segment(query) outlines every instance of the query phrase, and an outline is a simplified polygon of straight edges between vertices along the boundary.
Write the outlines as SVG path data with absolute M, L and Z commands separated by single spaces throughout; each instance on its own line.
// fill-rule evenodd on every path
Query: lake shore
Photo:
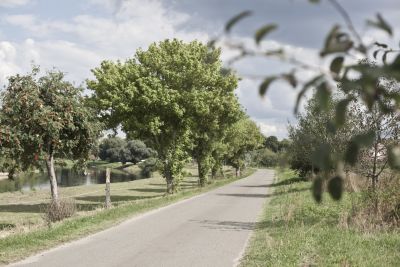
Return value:
M 0 172 L 0 180 L 3 180 L 8 179 L 8 173 Z

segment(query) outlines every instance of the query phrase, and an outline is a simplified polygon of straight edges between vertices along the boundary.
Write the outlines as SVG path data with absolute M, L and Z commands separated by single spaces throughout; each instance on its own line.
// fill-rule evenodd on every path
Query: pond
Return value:
M 5 192 L 21 191 L 25 192 L 46 189 L 50 189 L 49 180 L 46 172 L 32 173 L 25 173 L 20 175 L 13 180 L 5 179 L 0 181 L 0 193 Z M 64 168 L 57 168 L 56 171 L 58 185 L 61 187 L 67 187 L 83 185 L 100 184 L 105 184 L 105 169 L 89 168 L 86 175 L 75 173 L 72 169 Z M 111 169 L 111 182 L 125 182 L 143 178 L 138 175 L 132 174 L 122 170 Z

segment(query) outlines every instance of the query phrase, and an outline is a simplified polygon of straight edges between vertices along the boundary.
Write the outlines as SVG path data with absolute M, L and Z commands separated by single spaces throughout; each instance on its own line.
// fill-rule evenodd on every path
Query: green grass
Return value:
M 312 198 L 309 190 L 311 183 L 298 178 L 290 171 L 278 172 L 278 180 L 271 186 L 273 198 L 266 206 L 263 216 L 252 238 L 240 266 L 399 266 L 400 260 L 400 232 L 395 230 L 390 232 L 378 231 L 366 233 L 351 227 L 344 227 L 342 216 L 351 210 L 351 195 L 346 193 L 340 202 L 335 202 L 326 194 L 322 204 L 316 204 Z
M 7 217 L 1 217 L 6 214 L 0 210 L 0 231 L 2 226 L 7 227 L 13 224 L 12 220 L 16 217 L 20 220 L 42 221 L 41 226 L 31 229 L 26 232 L 17 233 L 0 238 L 0 264 L 6 264 L 20 259 L 68 241 L 83 237 L 115 225 L 120 222 L 137 214 L 156 208 L 164 206 L 185 199 L 231 182 L 237 179 L 231 178 L 214 180 L 204 188 L 198 188 L 197 185 L 196 177 L 187 177 L 182 184 L 182 191 L 176 194 L 165 196 L 165 181 L 160 177 L 154 177 L 156 178 L 146 179 L 116 184 L 112 184 L 111 191 L 111 198 L 115 207 L 108 210 L 100 209 L 89 211 L 83 211 L 71 218 L 58 223 L 53 224 L 51 228 L 45 227 L 41 218 L 40 210 L 31 210 L 32 207 L 25 207 L 21 210 L 16 209 L 9 213 Z M 101 189 L 102 193 L 84 201 L 91 202 L 97 206 L 104 201 L 104 185 L 95 185 L 90 189 Z M 85 187 L 64 188 L 61 195 L 75 194 L 87 190 Z M 40 192 L 38 191 L 31 194 L 40 194 L 35 196 L 27 196 L 27 199 L 37 199 L 49 192 Z M 8 200 L 4 193 L 0 195 L 0 203 Z M 248 169 L 242 177 L 250 175 L 255 169 Z M 129 196 L 120 199 L 116 198 L 117 191 L 120 196 Z
M 0 193 L 0 238 L 13 233 L 24 232 L 43 226 L 44 224 L 41 212 L 43 208 L 50 200 L 50 194 L 49 190 L 37 190 L 26 192 L 22 191 L 6 192 Z M 152 178 L 135 180 L 130 182 L 111 183 L 111 189 L 112 201 L 115 206 L 125 202 L 158 197 L 164 195 L 166 186 L 163 178 L 156 172 Z M 59 187 L 59 194 L 62 199 L 72 199 L 76 204 L 80 214 L 97 209 L 103 205 L 105 184 L 92 184 L 92 185 L 65 187 Z M 197 176 L 185 177 L 182 183 L 182 190 L 190 190 L 197 187 Z M 112 173 L 125 172 L 117 168 L 123 165 L 120 163 L 110 163 L 98 161 L 93 163 L 102 168 L 105 166 L 114 166 L 118 167 L 112 169 Z M 140 171 L 137 165 L 128 166 L 126 171 L 137 175 Z M 189 165 L 185 169 L 193 171 L 193 166 Z M 195 171 L 194 175 L 198 174 Z

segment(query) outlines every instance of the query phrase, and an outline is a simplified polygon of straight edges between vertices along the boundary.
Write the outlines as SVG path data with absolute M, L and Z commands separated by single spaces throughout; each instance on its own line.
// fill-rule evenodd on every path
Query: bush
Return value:
M 44 214 L 44 220 L 49 224 L 53 222 L 60 221 L 66 218 L 68 218 L 72 216 L 76 213 L 76 203 L 72 200 L 59 200 L 58 203 L 56 201 L 52 201 L 48 204 L 44 206 L 43 212 Z
M 265 149 L 260 149 L 252 152 L 252 157 L 251 161 L 252 161 L 251 165 L 255 166 L 266 167 L 274 167 L 278 165 L 279 161 L 279 157 L 278 153 L 274 153 L 274 152 L 267 148 L 263 148 Z
M 149 158 L 147 159 L 138 166 L 141 168 L 141 175 L 146 178 L 150 178 L 152 177 L 152 173 L 158 169 L 158 160 L 155 158 Z
M 101 160 L 105 160 L 111 162 L 120 162 L 124 163 L 129 162 L 135 164 L 139 162 L 144 159 L 151 157 L 156 157 L 157 153 L 152 149 L 147 147 L 143 141 L 137 140 L 128 140 L 117 137 L 110 137 L 102 140 L 98 148 L 99 152 L 99 156 Z

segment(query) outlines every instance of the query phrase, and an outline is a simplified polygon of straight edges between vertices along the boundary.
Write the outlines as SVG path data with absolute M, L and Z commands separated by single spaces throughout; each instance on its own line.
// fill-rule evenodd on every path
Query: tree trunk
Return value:
M 106 183 L 105 194 L 106 192 L 105 201 L 105 208 L 107 209 L 111 207 L 111 203 L 110 188 L 110 177 L 111 173 L 110 172 L 110 168 L 106 168 Z
M 225 179 L 226 178 L 225 173 L 223 167 L 223 165 L 220 166 L 220 171 L 223 178 Z
M 172 174 L 169 166 L 168 163 L 165 163 L 164 170 L 164 175 L 166 179 L 167 187 L 166 191 L 168 195 L 169 194 L 173 194 L 175 191 L 175 187 Z
M 212 168 L 211 173 L 211 177 L 212 179 L 216 179 L 216 177 L 218 170 L 218 166 L 216 165 L 215 164 Z
M 58 189 L 56 175 L 54 165 L 54 158 L 52 154 L 51 153 L 46 161 L 46 163 L 47 169 L 50 182 L 51 193 L 52 199 L 53 201 L 58 202 Z
M 171 177 L 167 177 L 166 179 L 167 185 L 167 194 L 173 194 L 175 190 L 175 185 L 174 187 L 173 179 Z
M 241 168 L 240 167 L 236 167 L 235 169 L 235 173 L 236 177 L 239 177 L 241 174 Z
M 202 164 L 201 161 L 198 161 L 198 167 L 199 183 L 200 187 L 204 187 L 206 183 L 206 174 L 205 172 Z

